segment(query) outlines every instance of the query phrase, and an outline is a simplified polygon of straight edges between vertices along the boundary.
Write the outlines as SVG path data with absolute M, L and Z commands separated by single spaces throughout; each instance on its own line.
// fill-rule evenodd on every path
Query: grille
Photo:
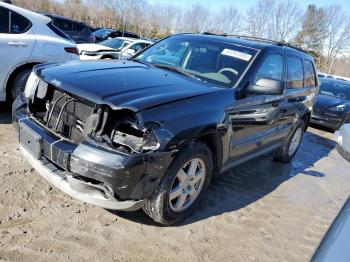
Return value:
M 53 95 L 51 101 L 47 101 L 47 113 L 44 119 L 43 119 L 49 129 L 55 133 L 57 133 L 77 144 L 81 143 L 85 139 L 84 134 L 84 130 L 85 124 L 89 116 L 94 113 L 94 107 L 85 103 L 78 98 L 70 96 L 69 94 L 63 93 L 55 89 L 53 92 Z

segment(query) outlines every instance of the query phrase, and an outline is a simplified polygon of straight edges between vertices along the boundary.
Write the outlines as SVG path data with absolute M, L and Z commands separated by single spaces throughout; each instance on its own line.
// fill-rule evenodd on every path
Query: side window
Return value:
M 72 22 L 71 22 L 67 20 L 58 18 L 54 18 L 54 25 L 63 31 L 73 31 L 73 26 Z
M 316 79 L 314 67 L 312 62 L 308 60 L 305 60 L 304 64 L 305 68 L 305 86 L 311 87 L 316 86 Z
M 85 27 L 86 28 L 83 24 L 79 23 L 75 23 L 75 27 L 74 31 L 80 32 L 84 31 Z
M 0 33 L 9 33 L 9 10 L 2 7 L 0 7 Z
M 302 61 L 300 58 L 287 56 L 286 60 L 287 66 L 287 87 L 290 88 L 301 88 L 303 87 L 303 83 L 304 75 Z
M 135 51 L 136 53 L 141 50 L 143 49 L 143 48 L 142 44 L 137 44 L 133 45 L 129 48 Z
M 24 33 L 29 30 L 30 26 L 31 26 L 31 22 L 27 19 L 21 15 L 18 14 L 12 11 L 11 12 L 11 33 L 14 34 L 19 34 Z
M 269 55 L 264 61 L 257 73 L 254 80 L 255 84 L 259 79 L 265 78 L 278 80 L 282 80 L 283 68 L 283 60 L 282 55 L 278 54 L 272 54 L 274 55 Z

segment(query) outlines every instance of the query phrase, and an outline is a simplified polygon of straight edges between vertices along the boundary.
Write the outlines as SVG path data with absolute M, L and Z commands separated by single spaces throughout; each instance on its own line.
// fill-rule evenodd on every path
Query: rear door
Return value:
M 296 122 L 301 113 L 305 111 L 303 107 L 309 93 L 309 89 L 305 86 L 304 75 L 304 66 L 302 57 L 291 54 L 286 55 L 286 62 L 285 62 L 287 85 L 285 101 L 283 102 L 282 115 L 280 122 L 280 131 L 284 136 L 288 135 Z
M 274 146 L 282 139 L 278 134 L 278 125 L 281 109 L 280 107 L 283 100 L 283 95 L 264 95 L 254 94 L 244 98 L 237 100 L 238 106 L 238 116 L 232 116 L 231 120 L 233 128 L 233 132 L 231 142 L 231 152 L 230 154 L 231 160 L 237 160 L 248 155 L 257 154 Z M 260 80 L 266 78 L 268 79 L 283 80 L 283 51 L 277 52 L 267 54 L 252 80 L 254 84 Z
M 13 70 L 20 64 L 26 62 L 29 58 L 31 54 L 35 42 L 35 38 L 32 32 L 31 27 L 31 22 L 26 18 L 21 15 L 6 8 L 0 6 L 0 56 L 1 60 L 0 65 L 0 92 L 4 91 L 6 78 L 7 78 L 9 73 Z

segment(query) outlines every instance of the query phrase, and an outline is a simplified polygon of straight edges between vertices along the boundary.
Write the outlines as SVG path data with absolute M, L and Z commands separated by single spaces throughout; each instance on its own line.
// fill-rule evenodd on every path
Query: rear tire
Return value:
M 174 160 L 166 172 L 161 182 L 150 197 L 146 199 L 143 208 L 144 212 L 157 222 L 165 225 L 169 225 L 177 223 L 189 217 L 194 211 L 199 201 L 209 186 L 212 174 L 213 164 L 212 154 L 209 148 L 204 144 L 200 142 L 192 142 L 183 149 Z
M 299 120 L 294 130 L 292 135 L 290 137 L 287 144 L 276 149 L 272 151 L 273 155 L 273 159 L 276 161 L 287 163 L 291 161 L 297 152 L 301 143 L 305 129 L 305 123 L 303 120 Z
M 15 77 L 11 87 L 11 97 L 14 101 L 16 97 L 24 91 L 26 83 L 30 74 L 32 70 L 33 69 L 25 69 L 17 74 L 16 77 Z

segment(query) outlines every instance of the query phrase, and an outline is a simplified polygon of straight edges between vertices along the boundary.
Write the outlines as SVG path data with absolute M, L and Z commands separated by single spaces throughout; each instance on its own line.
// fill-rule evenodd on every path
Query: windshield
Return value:
M 339 98 L 347 100 L 350 100 L 350 84 L 338 82 L 322 81 L 324 82 L 321 82 L 319 94 L 325 95 Z
M 161 68 L 171 67 L 172 69 L 176 68 L 183 73 L 190 74 L 203 81 L 227 87 L 233 87 L 240 78 L 258 50 L 225 42 L 221 42 L 211 39 L 196 38 L 192 36 L 181 35 L 170 37 L 155 44 L 133 59 L 140 62 L 163 67 Z
M 111 38 L 113 39 L 110 39 L 103 41 L 100 43 L 99 44 L 106 46 L 111 48 L 120 50 L 130 43 L 130 42 L 116 38 Z

